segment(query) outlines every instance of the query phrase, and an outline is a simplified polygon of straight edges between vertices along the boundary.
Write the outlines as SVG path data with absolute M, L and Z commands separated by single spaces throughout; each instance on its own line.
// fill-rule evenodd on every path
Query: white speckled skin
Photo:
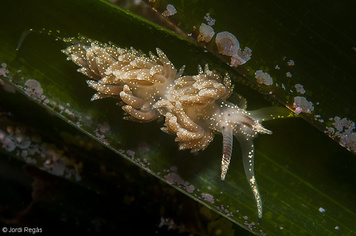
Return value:
M 88 85 L 98 91 L 91 99 L 94 100 L 109 97 L 121 99 L 124 104 L 122 108 L 127 114 L 127 119 L 139 122 L 150 122 L 162 116 L 166 119 L 162 131 L 176 136 L 175 141 L 179 143 L 179 149 L 189 149 L 193 152 L 204 150 L 213 139 L 215 133 L 221 133 L 223 137 L 223 147 L 221 180 L 225 179 L 230 161 L 233 144 L 233 135 L 237 138 L 242 149 L 245 172 L 257 203 L 258 216 L 262 218 L 262 203 L 255 178 L 254 171 L 254 150 L 253 139 L 258 133 L 271 134 L 272 132 L 264 128 L 259 122 L 274 118 L 273 113 L 279 112 L 269 112 L 264 109 L 251 113 L 246 111 L 246 106 L 239 107 L 225 100 L 231 95 L 233 88 L 228 74 L 223 78 L 211 71 L 206 64 L 204 71 L 200 66 L 198 75 L 190 76 L 182 76 L 183 68 L 178 72 L 163 52 L 157 48 L 157 56 L 151 54 L 147 56 L 133 49 L 123 49 L 111 44 L 104 44 L 87 39 L 70 46 L 63 51 L 68 57 L 67 59 L 72 61 L 80 67 L 78 71 L 89 77 Z

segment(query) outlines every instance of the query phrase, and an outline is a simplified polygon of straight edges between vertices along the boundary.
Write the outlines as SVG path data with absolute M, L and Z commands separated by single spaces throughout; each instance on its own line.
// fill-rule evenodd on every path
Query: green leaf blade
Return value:
M 76 72 L 76 66 L 66 60 L 64 55 L 60 52 L 66 45 L 45 34 L 30 33 L 24 40 L 18 52 L 16 52 L 18 41 L 23 30 L 34 28 L 60 29 L 61 35 L 72 36 L 79 33 L 95 39 L 113 42 L 121 47 L 133 46 L 147 53 L 157 47 L 165 51 L 177 68 L 186 63 L 188 74 L 196 74 L 197 64 L 209 63 L 212 67 L 222 72 L 231 70 L 223 63 L 191 42 L 178 37 L 110 5 L 94 1 L 88 1 L 76 2 L 70 10 L 66 7 L 69 2 L 63 1 L 56 1 L 50 4 L 40 0 L 36 6 L 37 10 L 54 20 L 46 22 L 43 16 L 36 16 L 31 9 L 18 13 L 17 20 L 11 27 L 0 30 L 1 35 L 7 35 L 0 39 L 1 43 L 8 46 L 0 50 L 0 62 L 6 63 L 9 73 L 4 79 L 63 119 L 155 176 L 212 209 L 225 216 L 233 222 L 257 234 L 287 234 L 291 235 L 310 234 L 330 235 L 340 233 L 350 234 L 354 231 L 355 205 L 352 201 L 341 202 L 344 198 L 355 199 L 355 191 L 350 186 L 355 182 L 351 178 L 337 179 L 327 173 L 319 166 L 331 168 L 332 153 L 339 153 L 343 161 L 338 167 L 341 172 L 356 163 L 351 156 L 323 139 L 323 135 L 302 121 L 280 120 L 266 122 L 266 127 L 274 131 L 274 135 L 270 136 L 262 135 L 256 139 L 256 174 L 264 205 L 264 217 L 258 222 L 255 203 L 243 171 L 239 146 L 235 145 L 232 162 L 225 182 L 220 181 L 221 137 L 217 136 L 207 150 L 196 155 L 178 149 L 173 137 L 160 132 L 161 123 L 141 124 L 122 120 L 123 113 L 114 100 L 89 101 L 94 91 L 86 86 L 86 77 Z M 246 94 L 252 107 L 264 106 L 267 104 L 262 95 L 240 85 L 238 90 Z M 33 96 L 25 83 L 32 79 L 38 82 L 44 92 L 39 96 Z M 232 73 L 232 77 L 241 79 L 239 74 Z M 339 196 L 334 192 L 340 192 L 347 197 Z M 28 18 L 32 18 L 30 23 L 23 23 Z M 13 9 L 15 3 L 6 4 Z M 303 147 L 302 151 L 296 147 Z M 91 26 L 85 26 L 84 22 Z

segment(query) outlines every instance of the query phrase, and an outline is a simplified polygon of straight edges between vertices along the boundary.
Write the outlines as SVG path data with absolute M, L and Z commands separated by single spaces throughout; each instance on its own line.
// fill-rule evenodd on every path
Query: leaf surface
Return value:
M 239 84 L 247 78 L 253 82 L 253 71 L 248 68 L 274 68 L 276 62 L 282 63 L 281 55 L 288 54 L 284 49 L 273 52 L 273 45 L 260 40 L 262 33 L 256 31 L 251 42 L 239 36 L 240 40 L 254 46 L 256 60 L 241 69 L 236 70 L 231 68 L 211 53 L 207 52 L 195 42 L 172 33 L 159 26 L 105 2 L 89 0 L 77 1 L 5 1 L 4 8 L 8 9 L 1 16 L 2 21 L 11 22 L 0 29 L 0 61 L 3 73 L 2 79 L 15 87 L 22 93 L 53 112 L 64 120 L 153 175 L 224 216 L 233 222 L 256 234 L 316 235 L 351 234 L 355 229 L 356 214 L 355 175 L 352 169 L 356 161 L 352 154 L 341 148 L 322 133 L 301 119 L 272 120 L 263 124 L 275 133 L 271 136 L 262 135 L 255 139 L 256 155 L 255 171 L 264 205 L 264 214 L 262 219 L 258 221 L 255 203 L 243 171 L 240 151 L 237 143 L 234 147 L 232 162 L 225 182 L 220 181 L 220 163 L 222 138 L 217 135 L 214 141 L 205 151 L 195 155 L 185 151 L 179 151 L 173 137 L 160 132 L 161 123 L 141 124 L 122 120 L 123 113 L 115 101 L 109 99 L 89 102 L 94 91 L 85 84 L 86 77 L 76 72 L 77 67 L 66 60 L 66 56 L 59 51 L 68 46 L 53 35 L 61 37 L 82 35 L 104 42 L 110 41 L 121 47 L 133 47 L 147 53 L 158 47 L 164 51 L 177 68 L 186 65 L 186 74 L 197 74 L 197 65 L 207 63 L 219 73 L 229 72 L 236 86 L 236 91 L 248 99 L 248 108 L 271 106 L 259 89 L 252 89 L 255 82 Z M 313 63 L 301 59 L 308 56 L 315 61 L 317 56 L 302 54 L 298 60 L 291 54 L 297 63 L 303 61 L 307 73 L 315 73 L 310 67 Z M 335 89 L 337 99 L 344 98 L 343 89 Z M 247 29 L 255 29 L 248 27 L 247 23 L 238 22 Z M 268 17 L 267 24 L 272 24 L 273 18 Z M 318 84 L 313 80 L 311 86 L 317 88 Z M 284 27 L 280 29 L 281 33 L 287 31 Z M 228 22 L 224 24 L 221 28 L 228 27 Z M 332 85 L 325 85 L 330 91 Z M 267 26 L 271 30 L 276 30 L 271 26 Z M 24 7 L 18 8 L 19 2 Z M 317 90 L 315 94 L 322 94 Z M 271 57 L 265 57 L 270 53 Z

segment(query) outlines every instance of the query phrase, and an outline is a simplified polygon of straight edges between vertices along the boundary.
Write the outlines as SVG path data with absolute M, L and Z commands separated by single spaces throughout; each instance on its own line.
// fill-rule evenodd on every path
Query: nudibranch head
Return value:
M 221 166 L 221 180 L 225 180 L 231 158 L 233 143 L 233 135 L 237 138 L 241 147 L 243 160 L 244 170 L 249 183 L 254 195 L 256 201 L 259 219 L 262 217 L 262 201 L 258 189 L 254 172 L 254 147 L 253 140 L 258 133 L 267 134 L 272 134 L 272 132 L 261 125 L 258 120 L 253 118 L 249 112 L 233 104 L 223 101 L 218 101 L 218 106 L 216 107 L 216 111 L 209 120 L 211 129 L 222 134 L 223 138 L 223 148 Z
M 94 100 L 109 97 L 120 99 L 123 103 L 122 108 L 127 114 L 127 119 L 139 122 L 153 121 L 159 117 L 165 117 L 163 131 L 170 134 L 175 135 L 180 149 L 189 149 L 193 152 L 206 149 L 216 133 L 221 133 L 223 137 L 223 149 L 221 171 L 221 179 L 225 180 L 231 157 L 234 135 L 241 145 L 245 173 L 257 203 L 258 217 L 262 218 L 262 202 L 257 186 L 254 170 L 254 150 L 253 139 L 258 133 L 271 134 L 272 132 L 262 126 L 261 121 L 273 119 L 281 114 L 287 114 L 283 108 L 273 108 L 254 111 L 246 111 L 246 100 L 240 96 L 240 105 L 235 105 L 226 101 L 232 93 L 233 89 L 231 81 L 227 74 L 223 77 L 208 69 L 208 65 L 203 68 L 199 67 L 199 74 L 192 76 L 182 76 L 184 67 L 177 71 L 165 54 L 157 48 L 157 56 L 151 53 L 147 56 L 132 48 L 128 49 L 120 48 L 112 44 L 103 44 L 99 42 L 86 39 L 70 46 L 61 52 L 67 55 L 67 59 L 72 61 L 80 67 L 78 71 L 90 78 L 87 82 L 89 86 L 98 92 L 91 98 Z M 218 34 L 217 41 L 227 45 L 230 51 L 222 53 L 226 55 L 235 55 L 239 45 L 235 37 L 227 41 L 219 40 L 223 34 Z

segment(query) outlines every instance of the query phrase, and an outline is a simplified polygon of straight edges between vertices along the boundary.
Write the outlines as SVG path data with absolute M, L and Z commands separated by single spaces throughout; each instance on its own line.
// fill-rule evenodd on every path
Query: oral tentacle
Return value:
M 254 169 L 254 146 L 252 138 L 247 140 L 243 137 L 239 137 L 237 134 L 236 136 L 240 144 L 242 151 L 243 164 L 245 173 L 250 186 L 254 196 L 256 202 L 258 215 L 259 218 L 262 218 L 262 202 L 260 194 L 258 188 L 255 176 Z
M 221 165 L 221 180 L 225 180 L 226 175 L 227 173 L 231 158 L 233 143 L 233 131 L 231 127 L 224 127 L 223 130 L 222 134 L 223 136 L 223 151 Z

